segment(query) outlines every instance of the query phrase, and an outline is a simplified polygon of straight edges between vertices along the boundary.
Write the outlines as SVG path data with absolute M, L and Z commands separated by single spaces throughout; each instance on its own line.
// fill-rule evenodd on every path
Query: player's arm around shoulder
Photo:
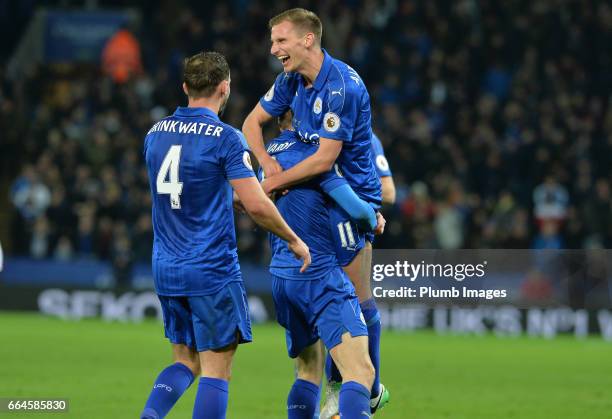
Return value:
M 342 149 L 342 142 L 325 138 L 320 138 L 319 147 L 316 152 L 288 170 L 269 177 L 262 184 L 266 193 L 270 193 L 276 190 L 281 190 L 291 186 L 308 180 L 320 174 L 327 172 L 331 170 Z
M 264 170 L 266 176 L 270 176 L 281 171 L 281 166 L 267 154 L 264 142 L 262 127 L 275 116 L 280 116 L 287 111 L 290 106 L 292 98 L 296 88 L 296 82 L 295 77 L 290 76 L 282 72 L 276 78 L 274 82 L 266 94 L 261 97 L 259 101 L 248 115 L 243 124 L 242 130 L 253 153 Z
M 300 272 L 304 272 L 311 262 L 311 257 L 307 246 L 295 233 L 284 220 L 275 205 L 266 195 L 255 177 L 242 178 L 230 180 L 231 185 L 241 201 L 243 206 L 246 211 L 258 225 L 278 236 L 287 242 L 289 248 L 297 258 L 304 261 Z
M 270 176 L 281 171 L 281 166 L 267 153 L 264 142 L 262 127 L 273 118 L 262 106 L 260 103 L 257 103 L 245 120 L 242 127 L 243 134 L 245 135 L 248 144 L 267 176 Z

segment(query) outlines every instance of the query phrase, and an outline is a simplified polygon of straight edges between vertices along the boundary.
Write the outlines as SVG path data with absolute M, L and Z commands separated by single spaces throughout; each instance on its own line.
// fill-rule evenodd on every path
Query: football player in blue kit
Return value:
M 287 222 L 308 245 L 312 256 L 312 262 L 307 273 L 300 273 L 299 268 L 284 242 L 274 235 L 270 235 L 272 254 L 270 269 L 273 279 L 273 295 L 278 322 L 286 329 L 287 348 L 290 357 L 296 359 L 297 376 L 287 399 L 288 419 L 312 419 L 318 406 L 319 392 L 323 369 L 324 350 L 321 346 L 321 340 L 339 367 L 343 380 L 339 396 L 339 412 L 345 419 L 358 418 L 370 415 L 370 389 L 375 374 L 368 353 L 367 330 L 353 286 L 338 263 L 334 241 L 329 226 L 329 214 L 330 198 L 347 211 L 350 217 L 365 230 L 371 231 L 377 227 L 377 216 L 371 206 L 356 195 L 343 177 L 339 176 L 334 169 L 325 174 L 293 187 L 276 200 L 277 207 Z M 316 145 L 305 142 L 291 129 L 291 117 L 282 116 L 280 128 L 285 128 L 280 135 L 268 144 L 267 151 L 286 170 L 316 152 Z
M 382 191 L 382 204 L 386 204 L 391 205 L 395 203 L 396 199 L 396 189 L 389 163 L 384 153 L 384 150 L 381 142 L 378 136 L 373 133 L 371 145 L 372 155 L 377 173 L 381 181 Z
M 252 150 L 266 174 L 266 178 L 262 185 L 267 193 L 285 189 L 327 172 L 335 166 L 358 196 L 377 209 L 381 203 L 381 183 L 375 169 L 371 150 L 372 132 L 369 94 L 361 78 L 353 68 L 329 55 L 321 46 L 322 26 L 318 17 L 312 12 L 298 8 L 289 10 L 272 18 L 269 23 L 272 44 L 271 53 L 281 61 L 284 71 L 279 74 L 272 86 L 250 113 L 243 124 L 243 131 Z M 370 355 L 376 371 L 375 379 L 371 391 L 371 407 L 374 412 L 388 401 L 389 393 L 379 381 L 380 317 L 370 289 L 372 233 L 357 227 L 342 209 L 332 211 L 330 217 L 339 260 L 354 285 L 368 328 Z M 318 142 L 319 146 L 315 153 L 286 171 L 267 153 L 263 141 L 262 126 L 274 117 L 284 114 L 289 108 L 293 111 L 293 127 L 302 140 Z M 330 368 L 328 376 L 332 393 L 326 398 L 338 400 L 339 383 L 342 379 L 337 368 Z M 332 417 L 333 407 L 322 412 L 322 418 Z
M 155 288 L 162 306 L 165 334 L 172 345 L 174 363 L 163 370 L 156 379 L 140 418 L 150 419 L 163 418 L 195 379 L 200 376 L 193 414 L 194 419 L 221 419 L 226 417 L 229 382 L 232 360 L 238 344 L 252 341 L 247 301 L 239 266 L 234 228 L 232 189 L 236 192 L 249 215 L 261 226 L 277 235 L 286 242 L 288 252 L 298 259 L 299 271 L 304 272 L 311 261 L 308 248 L 283 219 L 275 206 L 264 193 L 252 170 L 247 147 L 241 133 L 218 119 L 230 95 L 230 71 L 226 60 L 221 54 L 206 51 L 185 59 L 183 90 L 188 98 L 188 107 L 178 107 L 174 114 L 156 123 L 145 136 L 144 150 L 152 198 L 152 218 L 154 233 L 152 263 Z

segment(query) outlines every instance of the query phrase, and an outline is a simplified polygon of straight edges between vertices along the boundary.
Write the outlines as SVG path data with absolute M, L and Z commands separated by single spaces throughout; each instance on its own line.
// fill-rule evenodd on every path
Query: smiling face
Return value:
M 296 27 L 292 22 L 285 20 L 271 27 L 271 40 L 272 44 L 270 52 L 281 61 L 285 72 L 299 72 L 307 52 L 308 46 L 312 43 L 312 39 L 313 34 L 302 30 Z

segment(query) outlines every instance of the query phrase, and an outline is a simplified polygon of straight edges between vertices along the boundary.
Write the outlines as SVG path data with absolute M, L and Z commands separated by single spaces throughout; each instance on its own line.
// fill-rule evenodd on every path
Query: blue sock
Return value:
M 141 419 L 160 419 L 165 417 L 174 405 L 194 380 L 193 374 L 189 368 L 183 364 L 177 362 L 163 370 L 156 379 L 155 383 L 141 415 Z
M 333 381 L 338 383 L 342 383 L 342 377 L 329 352 L 329 350 L 326 357 L 325 371 L 326 375 L 328 381 Z
M 342 384 L 339 397 L 339 410 L 340 416 L 344 419 L 360 419 L 364 417 L 370 417 L 370 391 L 362 385 L 354 381 L 350 381 Z
M 313 418 L 318 400 L 319 388 L 320 387 L 308 381 L 300 379 L 296 379 L 289 393 L 287 400 L 287 405 L 288 419 L 311 419 Z
M 198 388 L 193 413 L 193 419 L 225 419 L 228 402 L 228 381 L 220 379 L 207 377 L 201 377 Z
M 375 376 L 372 388 L 371 395 L 372 398 L 378 396 L 380 383 L 380 342 L 381 330 L 380 315 L 373 297 L 360 303 L 361 310 L 364 316 L 368 331 L 369 354 L 375 370 Z

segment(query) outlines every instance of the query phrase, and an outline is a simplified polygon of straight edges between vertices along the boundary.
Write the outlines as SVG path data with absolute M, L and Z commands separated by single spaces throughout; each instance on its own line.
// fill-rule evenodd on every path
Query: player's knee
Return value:
M 179 346 L 174 347 L 174 361 L 180 363 L 188 367 L 194 376 L 198 376 L 201 371 L 201 366 L 199 358 L 197 353 L 195 350 L 185 347 Z
M 186 366 L 188 366 L 194 376 L 194 377 L 198 377 L 201 373 L 201 366 L 199 362 L 190 362 L 190 364 Z
M 354 364 L 351 369 L 351 373 L 352 377 L 348 381 L 356 381 L 362 384 L 368 388 L 371 387 L 374 380 L 375 370 L 371 361 L 368 357 L 362 359 Z
M 231 365 L 207 365 L 202 370 L 202 375 L 206 377 L 221 379 L 227 381 L 231 381 Z
M 301 362 L 297 362 L 296 365 L 297 374 L 297 378 L 315 383 L 320 383 L 322 376 L 322 369 L 320 363 L 316 362 L 307 362 L 309 363 Z

